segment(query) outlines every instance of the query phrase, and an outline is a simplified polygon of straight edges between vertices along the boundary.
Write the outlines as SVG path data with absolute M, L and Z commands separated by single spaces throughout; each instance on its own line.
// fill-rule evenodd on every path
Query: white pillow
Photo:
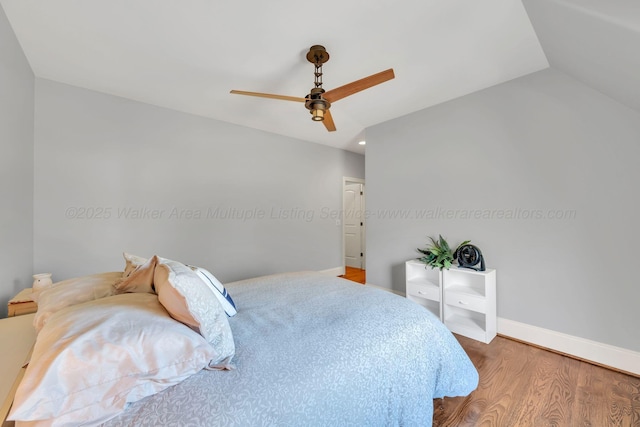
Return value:
M 218 299 L 225 311 L 228 317 L 234 316 L 237 312 L 235 304 L 231 296 L 221 282 L 207 270 L 203 268 L 192 266 L 188 266 L 193 270 L 194 270 L 203 281 L 211 290 Z
M 75 425 L 81 420 L 85 424 L 101 423 L 115 416 L 125 408 L 126 404 L 156 393 L 183 380 L 204 368 L 217 354 L 211 345 L 197 333 L 171 318 L 159 303 L 156 295 L 145 293 L 128 293 L 113 296 L 66 308 L 53 315 L 38 335 L 31 359 L 17 391 L 9 419 L 19 421 L 39 421 L 45 425 Z
M 173 318 L 191 327 L 202 335 L 216 350 L 218 355 L 212 362 L 222 367 L 227 367 L 235 352 L 235 347 L 232 332 L 225 312 L 214 293 L 193 270 L 181 263 L 161 258 L 156 266 L 154 278 L 154 285 L 160 302 Z
M 37 293 L 37 299 L 38 307 L 37 312 L 34 318 L 34 326 L 37 332 L 43 327 L 49 317 L 56 312 L 66 307 L 113 295 L 117 292 L 113 285 L 122 277 L 122 272 L 107 272 L 70 279 L 55 283 L 50 287 L 45 288 Z

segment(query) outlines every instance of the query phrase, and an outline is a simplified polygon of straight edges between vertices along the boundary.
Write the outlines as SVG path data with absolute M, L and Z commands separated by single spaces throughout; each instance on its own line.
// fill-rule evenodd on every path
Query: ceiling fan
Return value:
M 315 79 L 314 83 L 315 87 L 311 89 L 310 93 L 303 98 L 299 97 L 233 90 L 229 93 L 299 102 L 303 102 L 305 106 L 311 113 L 313 121 L 322 121 L 328 131 L 335 131 L 336 129 L 330 110 L 331 103 L 394 78 L 394 73 L 393 69 L 389 69 L 339 87 L 326 92 L 322 87 L 322 65 L 329 60 L 329 54 L 323 46 L 319 45 L 314 45 L 310 49 L 306 56 L 307 60 L 315 65 Z

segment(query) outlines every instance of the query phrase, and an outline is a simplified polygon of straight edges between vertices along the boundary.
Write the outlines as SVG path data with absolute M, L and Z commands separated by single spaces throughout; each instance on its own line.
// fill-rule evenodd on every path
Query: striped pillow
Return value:
M 193 266 L 188 266 L 194 271 L 198 274 L 198 275 L 207 285 L 211 289 L 218 299 L 223 307 L 228 317 L 234 316 L 237 312 L 235 304 L 233 300 L 222 283 L 206 269 Z

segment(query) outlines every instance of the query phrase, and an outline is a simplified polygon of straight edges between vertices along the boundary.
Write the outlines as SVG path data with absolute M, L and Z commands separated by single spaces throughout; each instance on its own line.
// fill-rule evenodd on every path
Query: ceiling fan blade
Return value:
M 299 102 L 304 102 L 307 100 L 304 98 L 296 97 L 281 95 L 253 92 L 241 91 L 235 90 L 231 90 L 230 93 L 233 94 L 237 94 L 251 96 L 261 97 L 266 98 L 283 100 Z
M 353 82 L 331 90 L 323 94 L 323 97 L 328 101 L 332 103 L 346 97 L 392 79 L 395 77 L 393 69 L 389 69 L 378 73 Z
M 329 110 L 325 110 L 323 123 L 328 131 L 331 132 L 336 131 L 336 128 L 331 114 Z

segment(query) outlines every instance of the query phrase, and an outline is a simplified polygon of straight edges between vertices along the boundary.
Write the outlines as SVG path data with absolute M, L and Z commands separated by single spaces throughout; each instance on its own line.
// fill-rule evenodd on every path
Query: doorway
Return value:
M 345 271 L 352 269 L 351 274 L 364 274 L 366 266 L 365 232 L 366 228 L 365 219 L 365 181 L 362 179 L 345 177 L 343 181 L 343 256 Z

